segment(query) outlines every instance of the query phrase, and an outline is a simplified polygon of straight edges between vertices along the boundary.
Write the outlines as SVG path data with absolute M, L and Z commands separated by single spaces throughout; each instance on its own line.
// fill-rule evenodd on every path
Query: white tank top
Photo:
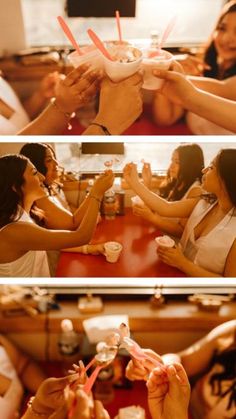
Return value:
M 20 102 L 16 94 L 9 84 L 0 76 L 0 98 L 15 111 L 9 119 L 5 118 L 4 116 L 0 114 L 0 135 L 9 135 L 16 134 L 20 130 L 26 126 L 30 121 L 28 116 L 26 112 Z
M 9 387 L 4 396 L 0 396 L 0 407 L 1 417 L 5 419 L 14 419 L 17 417 L 17 413 L 22 399 L 24 390 L 15 370 L 15 369 L 9 358 L 7 353 L 4 347 L 0 345 L 0 374 L 11 380 L 11 383 Z
M 0 277 L 50 277 L 50 275 L 47 257 L 46 251 L 37 251 L 33 250 L 29 251 L 19 258 L 12 262 L 4 263 L 0 264 Z M 24 211 L 20 219 L 16 222 L 26 222 L 33 223 L 33 221 L 28 214 Z M 8 226 L 4 226 L 0 231 L 1 231 Z
M 232 208 L 219 223 L 207 234 L 195 240 L 194 233 L 194 229 L 215 204 L 210 204 L 203 199 L 198 202 L 189 218 L 180 241 L 185 256 L 197 265 L 205 269 L 223 276 L 226 260 L 229 252 L 236 238 L 236 216 Z
M 222 127 L 217 125 L 212 122 L 197 115 L 191 112 L 187 112 L 186 115 L 186 121 L 189 128 L 192 132 L 193 134 L 198 135 L 234 135 L 236 134 L 230 131 L 229 131 Z

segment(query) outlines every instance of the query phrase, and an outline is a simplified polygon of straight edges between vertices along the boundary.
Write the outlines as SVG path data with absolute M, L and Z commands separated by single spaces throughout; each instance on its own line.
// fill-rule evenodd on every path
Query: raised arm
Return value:
M 187 76 L 187 79 L 193 83 L 196 88 L 197 86 L 197 88 L 221 97 L 232 100 L 236 100 L 236 76 L 231 77 L 224 80 L 219 80 L 211 78 L 203 77 Z
M 56 89 L 54 102 L 49 104 L 45 110 L 35 119 L 17 134 L 22 135 L 53 135 L 60 134 L 67 125 L 73 112 L 90 101 L 92 97 L 96 94 L 101 78 L 100 72 L 88 71 L 89 67 L 86 65 L 82 65 L 68 74 L 64 80 L 60 80 Z
M 221 339 L 228 339 L 229 345 L 234 342 L 234 335 L 236 328 L 236 320 L 231 320 L 233 321 L 226 322 L 220 325 L 215 328 L 203 338 L 184 350 L 179 353 L 180 358 L 183 365 L 189 377 L 199 373 L 203 371 L 208 367 L 215 352 L 219 348 L 219 344 Z
M 139 179 L 136 165 L 134 163 L 130 163 L 125 166 L 124 171 L 124 178 L 128 184 L 145 203 L 146 205 L 154 211 L 158 212 L 159 215 L 167 217 L 181 217 L 185 218 L 190 215 L 194 207 L 198 201 L 198 198 L 187 199 L 185 200 L 173 202 L 169 202 L 148 190 L 145 185 L 141 183 Z
M 236 89 L 235 84 L 236 77 L 233 77 L 224 83 L 215 81 L 212 82 L 211 89 L 208 85 L 208 90 L 220 95 L 231 98 L 232 100 L 225 99 L 204 91 L 197 88 L 183 75 L 176 72 L 164 71 L 157 71 L 156 69 L 155 73 L 157 76 L 166 80 L 161 90 L 162 93 L 176 104 L 180 104 L 190 111 L 195 113 L 233 132 L 236 132 L 236 121 L 235 117 L 236 105 L 235 101 L 236 97 Z
M 11 248 L 18 252 L 32 250 L 54 250 L 71 247 L 74 247 L 86 244 L 90 241 L 96 226 L 98 211 L 100 207 L 101 200 L 105 191 L 111 187 L 113 183 L 114 176 L 112 172 L 109 171 L 100 177 L 96 195 L 91 198 L 91 202 L 79 227 L 76 231 L 50 230 L 45 229 L 33 224 L 22 222 L 9 224 L 2 232 L 3 238 L 9 244 L 9 248 Z
M 96 180 L 88 196 L 75 211 L 73 214 L 69 211 L 57 205 L 53 202 L 52 202 L 48 196 L 37 201 L 37 206 L 44 211 L 45 215 L 45 223 L 47 228 L 52 229 L 59 229 L 74 230 L 78 228 L 84 217 L 88 208 L 93 197 L 97 195 L 97 189 L 99 193 L 100 178 L 104 175 L 100 175 Z
M 137 73 L 132 76 L 118 83 L 114 83 L 107 78 L 103 80 L 101 87 L 98 113 L 92 124 L 84 131 L 83 135 L 103 135 L 107 134 L 116 135 L 120 135 L 138 118 L 142 111 L 142 100 L 141 96 L 142 78 L 140 74 Z M 105 131 L 102 127 L 106 127 Z

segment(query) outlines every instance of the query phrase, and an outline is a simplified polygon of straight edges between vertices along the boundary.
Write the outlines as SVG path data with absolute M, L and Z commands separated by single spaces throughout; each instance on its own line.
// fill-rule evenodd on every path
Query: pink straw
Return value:
M 113 61 L 112 57 L 111 56 L 105 47 L 103 43 L 100 39 L 95 33 L 95 32 L 90 29 L 88 29 L 87 32 L 90 38 L 95 45 L 101 52 L 106 58 L 112 61 Z
M 120 22 L 120 14 L 118 10 L 116 12 L 116 20 L 118 31 L 119 38 L 119 42 L 122 43 L 121 27 Z
M 160 53 L 160 51 L 167 40 L 175 25 L 177 18 L 176 14 L 169 22 L 166 27 L 164 31 L 160 41 L 158 47 L 157 51 L 153 52 L 149 55 L 149 58 L 152 58 L 156 56 Z
M 59 23 L 65 34 L 75 49 L 79 55 L 83 55 L 82 51 L 80 50 L 79 46 L 76 41 L 70 29 L 64 20 L 61 16 L 58 16 L 57 18 Z

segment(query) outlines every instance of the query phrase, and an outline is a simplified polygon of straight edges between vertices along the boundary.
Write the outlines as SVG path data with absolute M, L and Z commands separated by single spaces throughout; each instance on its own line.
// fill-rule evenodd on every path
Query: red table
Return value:
M 133 215 L 131 208 L 125 208 L 126 214 L 123 216 L 118 216 L 113 220 L 103 220 L 97 227 L 92 243 L 111 241 L 118 241 L 124 246 L 119 259 L 116 263 L 108 263 L 103 255 L 94 256 L 70 252 L 61 252 L 56 275 L 58 277 L 185 277 L 185 274 L 177 269 L 169 266 L 158 260 L 156 249 L 155 237 L 161 234 L 157 229 L 141 218 Z

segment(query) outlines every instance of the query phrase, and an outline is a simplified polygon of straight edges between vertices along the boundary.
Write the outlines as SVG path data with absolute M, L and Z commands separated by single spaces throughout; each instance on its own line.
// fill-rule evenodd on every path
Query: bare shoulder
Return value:
M 186 197 L 187 199 L 192 198 L 198 198 L 200 199 L 202 192 L 203 192 L 201 186 L 199 185 L 200 186 L 196 186 L 192 187 Z

